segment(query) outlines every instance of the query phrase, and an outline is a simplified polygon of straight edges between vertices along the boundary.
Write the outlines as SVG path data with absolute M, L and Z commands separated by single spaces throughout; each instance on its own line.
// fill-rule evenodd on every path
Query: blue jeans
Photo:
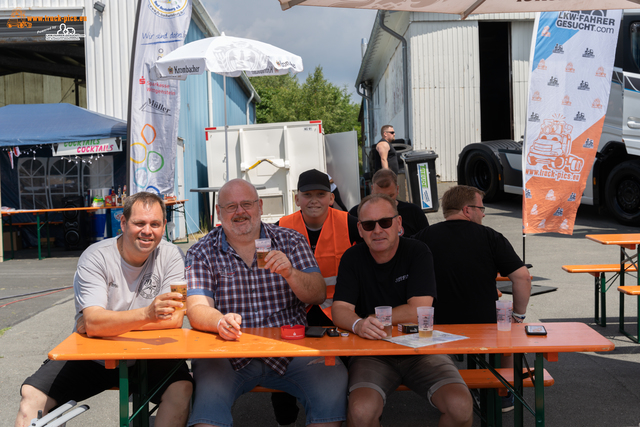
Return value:
M 203 423 L 223 427 L 232 427 L 233 422 L 231 408 L 236 399 L 243 394 L 250 391 L 258 385 L 283 391 L 295 396 L 306 409 L 306 424 L 319 423 L 326 423 L 346 420 L 348 374 L 345 367 L 337 357 L 335 366 L 325 366 L 323 357 L 299 357 L 291 361 L 283 377 L 264 364 L 261 359 L 253 359 L 247 366 L 235 372 L 228 359 L 193 359 L 192 366 L 195 383 L 193 406 L 188 426 Z

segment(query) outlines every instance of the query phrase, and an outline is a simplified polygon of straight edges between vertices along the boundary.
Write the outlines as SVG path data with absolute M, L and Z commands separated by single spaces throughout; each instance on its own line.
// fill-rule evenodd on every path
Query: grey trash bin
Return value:
M 430 212 L 437 212 L 439 208 L 436 173 L 435 160 L 438 156 L 434 151 L 428 150 L 415 150 L 402 154 L 405 165 L 405 172 L 407 181 L 410 188 L 410 201 L 421 208 L 425 213 Z

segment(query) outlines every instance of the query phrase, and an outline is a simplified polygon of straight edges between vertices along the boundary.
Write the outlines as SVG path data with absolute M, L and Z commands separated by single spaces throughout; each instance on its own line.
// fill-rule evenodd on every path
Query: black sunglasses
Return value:
M 483 214 L 485 211 L 486 207 L 482 207 L 478 206 L 468 205 L 468 207 L 476 208 L 480 210 Z
M 392 132 L 388 131 L 387 132 L 387 133 L 394 134 L 395 134 L 395 131 L 390 131 Z
M 386 229 L 391 228 L 394 219 L 399 215 L 396 215 L 392 217 L 388 217 L 377 219 L 379 220 L 360 221 L 362 228 L 366 231 L 374 231 L 376 224 L 379 224 L 381 228 Z

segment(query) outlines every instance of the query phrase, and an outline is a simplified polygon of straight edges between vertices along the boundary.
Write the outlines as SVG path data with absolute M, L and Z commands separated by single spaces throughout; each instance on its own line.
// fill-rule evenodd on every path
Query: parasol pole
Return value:
M 226 169 L 226 173 L 225 182 L 229 182 L 229 161 L 228 157 L 229 153 L 228 146 L 228 137 L 227 114 L 227 109 L 226 86 L 226 75 L 223 75 L 223 80 L 224 102 L 224 117 L 225 139 L 225 153 Z

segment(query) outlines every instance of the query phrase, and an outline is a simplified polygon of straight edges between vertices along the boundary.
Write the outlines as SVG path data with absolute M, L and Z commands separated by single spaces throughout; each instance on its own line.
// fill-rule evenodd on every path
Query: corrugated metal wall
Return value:
M 501 21 L 520 20 L 529 19 L 533 20 L 535 17 L 535 13 L 507 13 L 503 14 L 485 14 L 471 15 L 465 20 L 468 21 L 488 20 Z M 412 22 L 419 21 L 451 21 L 460 20 L 460 16 L 453 14 L 426 13 L 420 12 L 412 12 L 411 19 Z
M 439 156 L 436 162 L 437 173 L 442 181 L 453 181 L 457 179 L 456 166 L 459 153 L 465 145 L 480 140 L 480 91 L 478 25 L 477 21 L 433 21 L 429 22 L 412 22 L 408 33 L 410 57 L 410 72 L 412 107 L 413 141 L 415 149 L 433 149 Z
M 512 45 L 511 51 L 512 59 L 513 104 L 514 130 L 514 139 L 519 141 L 525 132 L 529 72 L 530 70 L 529 60 L 534 21 L 515 21 L 511 23 Z
M 391 58 L 384 73 L 374 87 L 374 128 L 376 133 L 373 138 L 372 144 L 377 143 L 381 137 L 380 130 L 383 125 L 393 125 L 396 132 L 396 138 L 402 138 L 410 136 L 405 132 L 404 125 L 403 82 L 402 53 L 401 48 L 397 48 Z
M 68 8 L 83 7 L 85 3 L 85 0 L 0 0 L 0 9 L 12 9 L 19 7 L 24 9 L 29 8 Z
M 466 20 L 461 20 L 455 15 L 411 13 L 411 22 L 405 36 L 409 43 L 411 133 L 414 149 L 433 149 L 439 156 L 436 161 L 437 173 L 443 181 L 457 181 L 457 167 L 458 155 L 464 146 L 481 140 L 479 48 L 478 21 L 511 21 L 511 44 L 514 138 L 519 139 L 523 135 L 526 121 L 526 100 L 528 88 L 529 54 L 534 14 L 505 14 L 475 15 Z M 400 43 L 393 42 L 383 47 L 389 51 L 387 64 L 379 69 L 374 87 L 374 123 L 376 131 L 384 124 L 394 124 L 397 137 L 403 137 L 401 54 Z
M 85 28 L 86 38 L 85 42 L 87 90 L 87 105 L 90 110 L 126 120 L 128 111 L 129 67 L 136 14 L 137 1 L 102 1 L 107 5 L 104 13 L 100 14 L 93 7 L 94 0 L 84 0 L 84 4 L 87 20 Z

